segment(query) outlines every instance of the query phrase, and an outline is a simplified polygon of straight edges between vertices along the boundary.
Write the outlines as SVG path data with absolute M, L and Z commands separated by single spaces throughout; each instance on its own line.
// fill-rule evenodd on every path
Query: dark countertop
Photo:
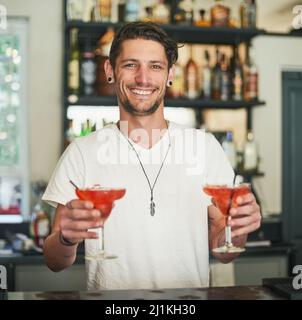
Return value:
M 244 286 L 240 287 L 223 287 L 203 288 L 181 289 L 152 290 L 113 290 L 99 291 L 77 292 L 4 292 L 0 293 L 0 300 L 283 300 L 283 297 L 275 293 L 268 288 L 260 286 Z
M 12 263 L 22 265 L 29 265 L 33 264 L 35 265 L 44 264 L 44 258 L 43 254 L 34 252 L 29 252 L 25 254 L 21 253 L 14 253 L 10 255 L 0 255 L 0 265 L 3 264 Z M 239 258 L 250 257 L 260 256 L 277 255 L 288 255 L 292 249 L 292 246 L 285 244 L 280 244 L 267 247 L 252 247 L 246 248 L 246 251 L 241 254 Z M 85 261 L 84 253 L 84 249 L 79 249 L 75 263 L 78 264 L 83 264 Z M 214 258 L 210 257 L 210 261 L 215 260 Z

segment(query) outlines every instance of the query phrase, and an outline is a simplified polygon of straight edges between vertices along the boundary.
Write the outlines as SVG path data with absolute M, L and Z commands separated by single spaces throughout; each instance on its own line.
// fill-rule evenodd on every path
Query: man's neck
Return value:
M 134 142 L 138 144 L 147 149 L 151 148 L 162 138 L 166 131 L 168 127 L 168 123 L 164 118 L 163 112 L 155 112 L 154 114 L 146 116 L 134 116 L 126 113 L 120 112 L 120 120 L 118 126 L 122 133 L 130 138 Z

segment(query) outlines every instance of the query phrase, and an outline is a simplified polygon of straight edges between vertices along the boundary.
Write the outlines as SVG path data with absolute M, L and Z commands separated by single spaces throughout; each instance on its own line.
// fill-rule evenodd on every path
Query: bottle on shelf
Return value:
M 81 130 L 80 137 L 85 136 L 91 133 L 92 131 L 92 127 L 91 120 L 87 119 L 85 120 L 87 121 L 82 122 L 81 125 Z
M 68 119 L 68 124 L 67 129 L 65 133 L 65 143 L 64 147 L 66 148 L 76 137 L 76 135 L 74 129 L 74 123 L 73 119 Z
M 245 80 L 244 97 L 246 101 L 254 100 L 258 98 L 258 71 L 257 67 L 253 61 L 249 56 L 247 60 L 245 68 Z
M 200 17 L 201 18 L 194 23 L 196 26 L 203 27 L 209 27 L 211 25 L 210 21 L 206 20 L 205 17 L 206 10 L 202 9 L 199 10 Z
M 94 18 L 96 22 L 110 22 L 111 20 L 111 15 L 112 1 L 110 0 L 96 0 L 94 11 Z
M 104 68 L 104 64 L 109 55 L 110 50 L 111 46 L 114 36 L 114 32 L 113 28 L 109 27 L 107 31 L 99 40 L 95 52 L 97 68 L 96 81 L 96 91 L 98 95 L 105 95 L 109 96 L 111 95 L 115 95 L 115 92 L 114 87 L 112 84 L 108 83 L 107 78 L 105 74 Z
M 257 145 L 254 139 L 254 134 L 250 131 L 248 131 L 246 140 L 243 151 L 243 168 L 244 172 L 253 172 L 257 171 L 258 167 L 258 154 Z
M 76 28 L 72 28 L 70 32 L 70 48 L 68 66 L 68 90 L 70 95 L 76 95 L 76 97 L 79 93 L 80 85 L 80 53 L 78 45 L 78 29 Z
M 175 23 L 180 24 L 190 25 L 193 24 L 194 18 L 194 5 L 193 0 L 179 0 L 177 4 L 176 12 L 174 15 L 174 17 Z
M 231 83 L 230 74 L 227 62 L 227 59 L 225 54 L 222 54 L 221 57 L 221 81 L 220 96 L 220 100 L 225 101 L 231 100 L 230 99 L 231 87 Z
M 126 1 L 124 0 L 119 0 L 118 5 L 118 22 L 125 22 L 125 11 Z
M 256 1 L 254 0 L 243 0 L 240 6 L 240 19 L 241 27 L 244 28 L 256 28 L 257 22 L 257 10 Z
M 66 5 L 66 10 L 67 20 L 71 20 L 69 21 L 75 20 L 82 21 L 83 19 L 84 1 L 82 0 L 67 0 Z
M 181 65 L 177 62 L 176 61 L 175 68 L 174 77 L 172 86 L 168 88 L 167 93 L 167 97 L 172 98 L 179 98 L 184 96 L 185 87 L 184 82 L 184 71 Z
M 215 4 L 211 9 L 211 24 L 212 26 L 221 27 L 227 27 L 229 26 L 230 18 L 230 8 L 225 5 L 223 0 L 215 0 Z
M 33 191 L 35 199 L 35 203 L 32 211 L 31 216 L 29 227 L 30 235 L 34 242 L 37 248 L 43 248 L 46 237 L 49 235 L 51 227 L 51 221 L 50 216 L 46 209 L 42 200 L 42 195 L 45 188 L 40 182 L 33 183 Z
M 205 50 L 205 59 L 206 63 L 202 71 L 202 86 L 203 98 L 206 99 L 210 99 L 211 97 L 211 73 L 210 60 L 210 56 L 208 50 Z
M 94 52 L 93 52 L 91 47 L 90 46 L 86 44 L 85 47 L 83 54 L 82 52 L 81 67 L 81 90 L 83 95 L 87 96 L 91 96 L 95 95 L 95 91 L 96 71 L 96 65 Z
M 126 1 L 125 10 L 125 22 L 131 22 L 138 21 L 139 19 L 140 8 L 140 4 L 138 0 L 128 0 Z
M 221 55 L 219 50 L 217 47 L 216 52 L 216 63 L 212 71 L 212 98 L 216 100 L 220 100 L 221 96 L 221 63 L 220 65 Z
M 232 99 L 238 101 L 243 100 L 243 83 L 244 85 L 243 76 L 243 68 L 240 59 L 237 47 L 236 47 L 234 56 L 233 58 L 234 64 L 232 72 Z
M 166 3 L 165 5 L 165 0 L 157 0 L 152 9 L 153 22 L 161 24 L 168 24 L 170 21 L 170 8 Z
M 237 168 L 237 157 L 236 148 L 235 144 L 233 140 L 233 133 L 230 131 L 228 131 L 223 141 L 222 142 L 222 147 L 233 169 L 236 170 Z
M 188 61 L 185 67 L 185 93 L 188 99 L 196 99 L 199 95 L 198 71 L 198 67 L 193 58 L 193 48 L 194 47 L 190 46 L 190 56 Z

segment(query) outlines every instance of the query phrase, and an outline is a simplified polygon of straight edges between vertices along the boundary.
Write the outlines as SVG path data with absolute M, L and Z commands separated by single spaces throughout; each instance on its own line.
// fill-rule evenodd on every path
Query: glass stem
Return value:
M 231 246 L 232 245 L 231 232 L 231 228 L 228 224 L 225 229 L 226 244 L 227 246 Z
M 102 231 L 102 252 L 106 251 L 105 250 L 104 239 L 104 226 L 103 224 Z

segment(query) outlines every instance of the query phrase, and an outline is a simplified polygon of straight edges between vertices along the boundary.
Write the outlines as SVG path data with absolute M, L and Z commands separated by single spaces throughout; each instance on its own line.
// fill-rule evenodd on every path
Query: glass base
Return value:
M 212 250 L 215 253 L 240 253 L 245 251 L 245 248 L 236 247 L 232 245 L 224 245 L 224 246 L 216 248 Z
M 98 253 L 100 254 L 94 255 L 85 255 L 85 259 L 89 261 L 98 260 L 115 259 L 119 257 L 115 255 L 109 255 L 103 252 Z

